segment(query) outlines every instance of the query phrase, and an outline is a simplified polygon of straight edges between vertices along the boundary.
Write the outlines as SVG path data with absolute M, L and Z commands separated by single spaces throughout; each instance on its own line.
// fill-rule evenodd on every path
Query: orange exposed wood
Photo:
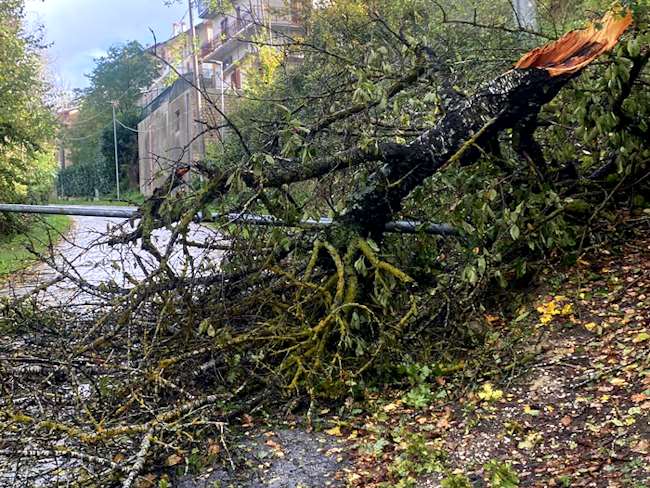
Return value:
M 631 25 L 633 21 L 631 11 L 608 12 L 599 23 L 592 23 L 585 29 L 571 31 L 558 40 L 533 50 L 523 56 L 514 67 L 519 69 L 530 68 L 539 68 L 547 70 L 551 76 L 567 75 L 579 71 L 591 62 L 601 54 L 610 50 L 614 47 L 625 30 Z

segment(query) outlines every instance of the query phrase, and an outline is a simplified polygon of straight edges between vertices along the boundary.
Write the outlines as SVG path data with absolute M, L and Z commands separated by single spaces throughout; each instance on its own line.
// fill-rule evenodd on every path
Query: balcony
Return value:
M 229 29 L 220 33 L 213 39 L 203 44 L 200 49 L 200 56 L 204 59 L 210 57 L 219 59 L 219 56 L 233 48 L 237 44 L 234 42 L 230 42 L 244 39 L 248 39 L 256 26 L 253 22 L 242 22 L 244 21 L 235 23 L 231 26 L 233 29 Z
M 203 44 L 200 49 L 200 57 L 203 59 L 207 57 L 211 53 L 219 47 L 224 42 L 219 38 L 215 38 Z
M 196 0 L 197 4 L 198 13 L 201 18 L 210 18 L 211 14 L 210 4 L 211 0 Z

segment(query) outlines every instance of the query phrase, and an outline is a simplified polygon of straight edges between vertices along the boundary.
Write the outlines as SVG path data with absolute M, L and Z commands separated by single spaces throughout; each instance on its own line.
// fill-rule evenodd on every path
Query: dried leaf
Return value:
M 217 442 L 212 440 L 208 442 L 208 455 L 211 456 L 217 456 L 220 454 L 221 450 L 221 445 Z
M 646 455 L 650 454 L 650 443 L 647 439 L 644 439 L 640 440 L 631 446 L 632 451 L 637 453 Z
M 339 426 L 338 425 L 334 427 L 326 430 L 324 432 L 329 435 L 338 437 L 343 435 Z
M 165 461 L 165 465 L 169 467 L 175 466 L 179 464 L 183 461 L 183 459 L 180 455 L 176 454 L 171 454 Z
M 631 400 L 635 403 L 641 403 L 650 398 L 648 396 L 644 393 L 639 393 L 631 396 Z

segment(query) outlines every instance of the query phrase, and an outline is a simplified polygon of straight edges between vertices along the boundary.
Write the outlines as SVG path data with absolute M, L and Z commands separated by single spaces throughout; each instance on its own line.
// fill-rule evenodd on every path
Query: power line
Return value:
M 136 133 L 140 133 L 141 131 L 138 130 L 130 127 L 121 122 L 119 119 L 116 119 L 116 122 L 121 126 L 126 129 Z

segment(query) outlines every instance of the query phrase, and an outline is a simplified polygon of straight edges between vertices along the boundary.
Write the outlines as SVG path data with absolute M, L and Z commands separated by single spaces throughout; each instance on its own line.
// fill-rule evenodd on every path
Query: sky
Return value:
M 66 89 L 83 88 L 89 84 L 84 75 L 91 72 L 94 66 L 93 59 L 102 56 L 110 46 L 137 39 L 144 45 L 153 44 L 153 38 L 149 28 L 153 29 L 159 42 L 171 36 L 173 23 L 184 19 L 187 26 L 187 2 L 183 0 L 178 1 L 170 7 L 165 5 L 165 0 L 26 0 L 28 20 L 31 27 L 41 23 L 45 29 L 46 41 L 52 44 L 48 51 L 47 57 L 51 71 L 59 88 Z

